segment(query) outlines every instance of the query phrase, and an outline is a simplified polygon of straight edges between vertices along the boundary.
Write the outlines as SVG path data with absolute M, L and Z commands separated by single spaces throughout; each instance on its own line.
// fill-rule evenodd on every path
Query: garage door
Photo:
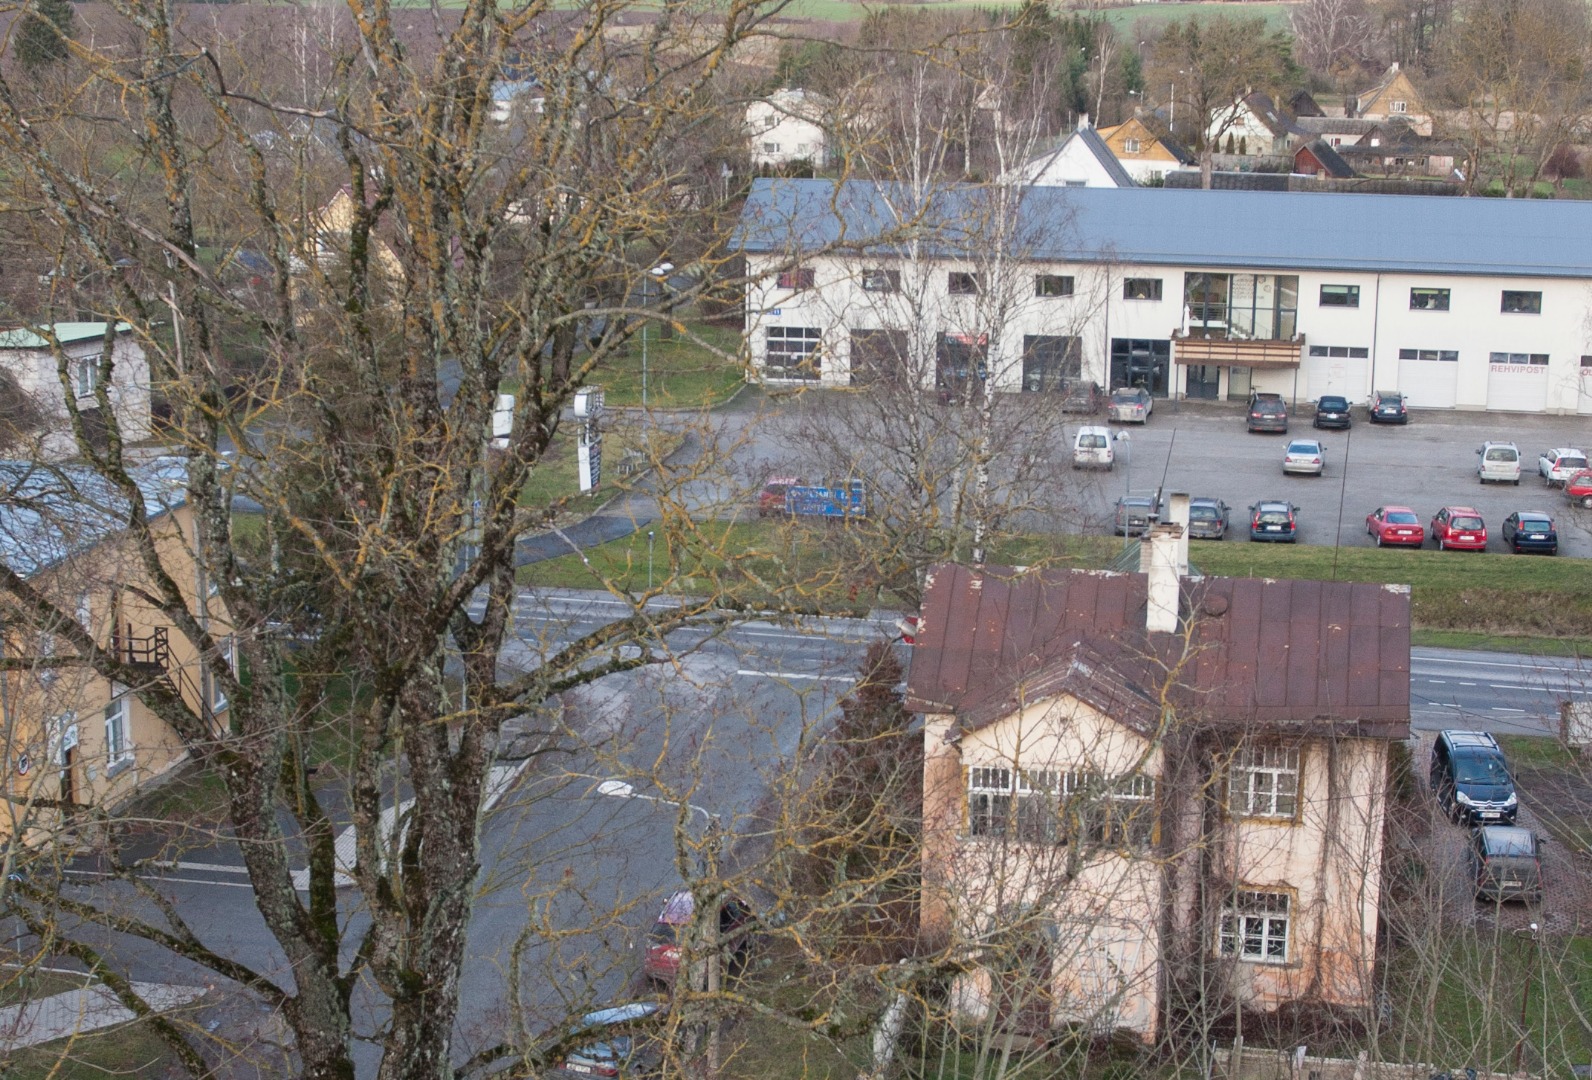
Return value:
M 1548 375 L 1548 358 L 1546 354 L 1491 353 L 1489 367 L 1487 409 L 1492 410 L 1528 412 L 1542 412 L 1546 407 Z
M 1457 398 L 1458 353 L 1454 351 L 1400 349 L 1399 386 L 1379 388 L 1400 390 L 1406 395 L 1410 406 L 1424 408 L 1454 408 Z
M 1316 400 L 1325 395 L 1342 395 L 1353 401 L 1365 400 L 1373 388 L 1369 384 L 1369 369 L 1368 348 L 1311 345 L 1305 362 L 1308 399 Z

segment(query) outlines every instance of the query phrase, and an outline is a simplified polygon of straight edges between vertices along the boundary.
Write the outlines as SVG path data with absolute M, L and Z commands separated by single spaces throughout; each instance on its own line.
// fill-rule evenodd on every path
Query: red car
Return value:
M 1568 478 L 1565 484 L 1565 491 L 1569 500 L 1577 503 L 1586 509 L 1592 509 L 1592 469 L 1580 471 Z
M 1481 551 L 1485 549 L 1487 542 L 1487 532 L 1482 516 L 1473 508 L 1461 506 L 1443 507 L 1431 521 L 1431 535 L 1440 550 L 1452 549 Z
M 1381 506 L 1366 518 L 1367 533 L 1373 536 L 1377 546 L 1396 545 L 1423 546 L 1426 532 L 1414 510 L 1404 506 Z
M 678 976 L 682 952 L 681 936 L 688 928 L 694 914 L 694 898 L 690 892 L 682 890 L 670 895 L 648 936 L 643 964 L 643 973 L 647 978 L 672 984 Z M 748 931 L 752 916 L 750 910 L 738 898 L 730 897 L 721 905 L 718 931 L 720 949 L 733 963 L 743 958 L 748 945 Z
M 770 476 L 757 497 L 757 510 L 759 517 L 766 517 L 785 514 L 787 510 L 787 492 L 792 487 L 801 486 L 804 482 L 801 478 L 792 476 Z

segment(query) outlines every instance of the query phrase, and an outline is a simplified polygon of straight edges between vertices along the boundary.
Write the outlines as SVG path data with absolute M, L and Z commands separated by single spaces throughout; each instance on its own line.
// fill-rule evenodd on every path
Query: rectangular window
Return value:
M 1435 288 L 1411 288 L 1410 293 L 1410 310 L 1446 311 L 1450 310 L 1450 290 Z
M 1026 843 L 1062 844 L 1071 842 L 1134 849 L 1146 848 L 1154 841 L 1156 820 L 1155 779 L 1137 774 L 1107 784 L 1097 772 L 1014 769 L 1003 767 L 973 767 L 968 770 L 968 835 L 1011 838 Z
M 1295 275 L 1224 274 L 1190 273 L 1185 275 L 1185 301 L 1189 336 L 1194 337 L 1248 340 L 1293 340 L 1297 331 L 1298 279 Z
M 936 352 L 936 385 L 939 390 L 951 392 L 959 397 L 964 397 L 976 380 L 981 383 L 987 376 L 987 335 L 947 334 L 941 333 L 938 338 Z
M 1491 352 L 1490 357 L 1490 364 L 1505 364 L 1535 366 L 1547 366 L 1549 362 L 1549 354 L 1510 353 L 1504 352 Z
M 1353 308 L 1359 308 L 1360 289 L 1357 285 L 1321 285 L 1319 302 L 1321 306 L 1335 306 Z
M 977 275 L 971 272 L 949 272 L 947 280 L 947 290 L 952 295 L 976 295 L 979 291 L 979 284 Z
M 1355 347 L 1311 345 L 1308 350 L 1310 356 L 1317 357 L 1348 358 L 1368 358 L 1368 347 Z
M 876 268 L 862 270 L 861 285 L 864 291 L 887 293 L 895 293 L 900 291 L 900 273 L 896 270 Z
M 1023 378 L 1022 389 L 1026 392 L 1062 392 L 1070 382 L 1081 378 L 1082 341 L 1078 336 L 1046 335 L 1025 335 L 1023 339 Z
M 1244 745 L 1236 751 L 1229 767 L 1228 790 L 1228 808 L 1232 816 L 1249 818 L 1294 819 L 1298 808 L 1300 753 L 1298 748 L 1272 744 Z
M 1223 906 L 1221 914 L 1219 949 L 1220 955 L 1248 961 L 1279 964 L 1288 962 L 1291 897 L 1286 893 L 1239 890 Z
M 1125 278 L 1123 285 L 1123 300 L 1145 300 L 1158 301 L 1162 299 L 1163 293 L 1163 283 L 1161 278 Z
M 1459 356 L 1458 350 L 1410 349 L 1401 348 L 1399 352 L 1399 359 L 1441 362 L 1458 362 Z
M 1580 358 L 1580 367 L 1584 370 L 1592 370 L 1592 355 L 1582 355 Z
M 1390 104 L 1390 111 L 1395 114 L 1403 114 L 1407 113 L 1407 102 L 1403 100 L 1393 100 Z
M 207 667 L 206 672 L 210 686 L 210 704 L 212 712 L 219 712 L 227 708 L 229 702 L 223 682 L 211 673 L 211 669 Z M 233 639 L 229 636 L 218 641 L 218 654 L 227 670 L 236 675 L 236 667 Z
M 106 706 L 104 711 L 105 731 L 105 744 L 108 766 L 114 766 L 133 757 L 128 728 L 129 709 L 127 696 L 123 695 L 116 698 Z
M 1055 771 L 1011 769 L 1000 767 L 974 767 L 969 770 L 968 829 L 969 835 L 984 837 L 1012 837 L 1022 842 L 1039 843 L 1056 843 L 1060 840 L 1059 823 L 1060 776 Z
M 1501 313 L 1522 313 L 1541 314 L 1542 295 L 1541 291 L 1516 291 L 1504 290 L 1501 295 Z
M 762 145 L 763 152 L 769 154 L 774 154 L 780 152 L 780 144 L 776 142 L 764 142 Z
M 1034 293 L 1036 297 L 1069 297 L 1074 295 L 1074 278 L 1069 276 L 1041 274 L 1034 277 L 1035 286 Z
M 766 330 L 766 349 L 765 372 L 769 377 L 792 379 L 818 379 L 821 375 L 819 352 L 822 331 L 817 328 L 804 327 L 772 326 Z
M 777 287 L 783 289 L 805 289 L 813 287 L 815 270 L 802 268 L 798 268 L 781 272 L 777 278 Z
M 75 379 L 77 397 L 88 397 L 94 395 L 98 384 L 99 366 L 98 358 L 84 358 L 76 361 L 75 368 Z

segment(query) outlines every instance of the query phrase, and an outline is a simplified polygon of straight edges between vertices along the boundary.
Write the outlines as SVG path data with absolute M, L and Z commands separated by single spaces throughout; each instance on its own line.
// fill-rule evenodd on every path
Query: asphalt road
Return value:
M 1299 507 L 1300 543 L 1366 548 L 1375 545 L 1364 529 L 1366 516 L 1382 505 L 1409 505 L 1427 525 L 1442 506 L 1465 505 L 1480 511 L 1489 531 L 1488 551 L 1507 552 L 1501 537 L 1502 520 L 1516 510 L 1544 510 L 1557 520 L 1561 556 L 1592 557 L 1592 512 L 1569 506 L 1560 488 L 1547 488 L 1535 471 L 1538 452 L 1551 447 L 1576 446 L 1588 441 L 1587 418 L 1482 413 L 1416 412 L 1407 426 L 1372 425 L 1358 417 L 1348 431 L 1313 431 L 1308 416 L 1292 418 L 1289 435 L 1247 434 L 1243 412 L 1230 406 L 1182 402 L 1176 411 L 1161 401 L 1147 425 L 1113 425 L 1128 434 L 1128 454 L 1111 472 L 1079 473 L 1076 488 L 1083 530 L 1109 533 L 1115 500 L 1131 485 L 1136 493 L 1163 489 L 1222 499 L 1234 510 L 1228 540 L 1247 541 L 1246 508 L 1263 499 L 1287 500 Z M 1481 484 L 1476 475 L 1476 448 L 1486 439 L 1515 441 L 1523 453 L 1521 484 Z M 1289 437 L 1317 437 L 1326 447 L 1324 476 L 1284 476 L 1280 467 Z M 1068 418 L 1061 431 L 1067 439 L 1083 418 Z

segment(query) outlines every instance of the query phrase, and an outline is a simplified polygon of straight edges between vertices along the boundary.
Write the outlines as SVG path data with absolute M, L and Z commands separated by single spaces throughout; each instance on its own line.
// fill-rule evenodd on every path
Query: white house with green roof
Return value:
M 91 432 L 104 431 L 107 407 L 116 419 L 124 443 L 146 440 L 151 434 L 150 369 L 143 349 L 129 323 L 64 322 L 0 330 L 0 367 L 43 420 L 32 436 L 38 453 L 48 461 L 76 455 L 66 401 L 68 393 Z M 11 457 L 30 452 L 24 436 L 9 424 L 14 444 L 5 449 Z

